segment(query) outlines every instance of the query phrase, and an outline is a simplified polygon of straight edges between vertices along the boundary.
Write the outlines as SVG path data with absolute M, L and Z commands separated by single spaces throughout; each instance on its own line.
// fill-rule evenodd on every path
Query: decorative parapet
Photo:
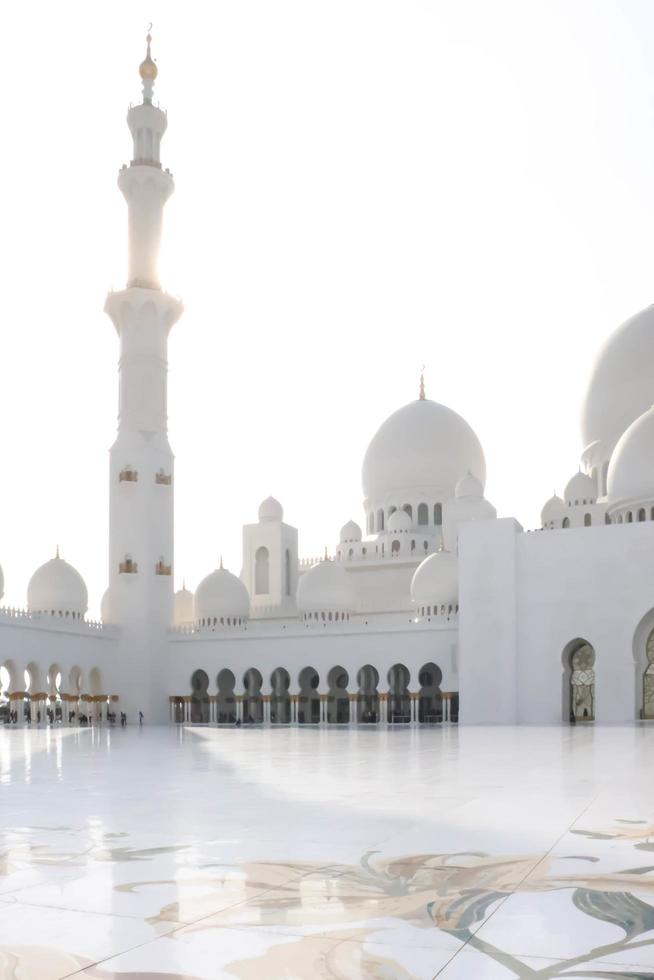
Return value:
M 330 562 L 334 558 L 325 553 L 321 556 L 309 558 L 303 558 L 299 559 L 298 565 L 300 569 L 304 570 L 309 568 L 323 561 L 329 560 Z
M 13 607 L 0 607 L 0 621 L 16 621 L 33 623 L 37 625 L 45 625 L 49 628 L 53 626 L 63 626 L 67 629 L 74 628 L 81 631 L 105 631 L 108 627 L 100 621 L 62 616 L 55 616 Z
M 129 482 L 133 483 L 138 481 L 138 472 L 134 470 L 129 466 L 120 471 L 119 476 L 119 482 Z

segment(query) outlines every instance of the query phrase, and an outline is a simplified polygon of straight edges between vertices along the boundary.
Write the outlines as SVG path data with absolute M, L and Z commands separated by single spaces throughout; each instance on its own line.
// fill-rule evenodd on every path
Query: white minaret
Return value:
M 144 101 L 128 110 L 127 120 L 133 140 L 133 159 L 119 172 L 118 183 L 128 205 L 128 272 L 126 289 L 108 294 L 105 306 L 120 338 L 118 435 L 110 451 L 110 502 L 109 589 L 105 606 L 110 621 L 120 627 L 124 676 L 130 678 L 128 702 L 122 706 L 131 722 L 142 709 L 148 721 L 166 721 L 168 716 L 167 693 L 164 689 L 166 630 L 173 623 L 173 521 L 174 461 L 167 437 L 167 337 L 182 311 L 182 303 L 162 290 L 159 280 L 158 263 L 164 205 L 174 190 L 172 175 L 160 165 L 160 143 L 167 126 L 167 114 L 151 102 L 157 69 L 150 52 L 151 36 L 147 36 L 147 56 L 140 66 Z

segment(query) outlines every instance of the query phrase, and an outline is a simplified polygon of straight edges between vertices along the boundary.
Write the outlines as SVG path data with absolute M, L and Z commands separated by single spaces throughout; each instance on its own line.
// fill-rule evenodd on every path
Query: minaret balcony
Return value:
M 155 474 L 155 483 L 158 485 L 170 486 L 172 483 L 172 477 L 170 474 L 166 474 L 162 469 Z
M 155 574 L 165 576 L 171 576 L 172 572 L 172 565 L 167 565 L 161 560 L 155 564 Z
M 127 467 L 120 471 L 119 476 L 119 482 L 125 482 L 134 483 L 138 481 L 138 472 L 134 470 L 131 467 Z
M 138 564 L 131 557 L 126 557 L 125 560 L 119 563 L 119 574 L 136 574 L 138 571 Z

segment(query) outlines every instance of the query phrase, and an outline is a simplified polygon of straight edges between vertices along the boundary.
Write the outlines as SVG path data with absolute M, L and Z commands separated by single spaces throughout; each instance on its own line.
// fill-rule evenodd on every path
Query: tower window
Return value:
M 442 526 L 442 504 L 437 502 L 434 506 L 434 526 Z
M 155 475 L 155 483 L 159 485 L 171 485 L 172 481 L 172 477 L 170 474 L 166 474 L 162 468 Z
M 124 469 L 120 471 L 119 478 L 119 482 L 137 482 L 138 478 L 138 472 L 133 469 L 128 464 Z
M 255 595 L 264 595 L 269 594 L 269 552 L 267 548 L 262 546 L 258 548 L 255 554 Z
M 119 563 L 119 574 L 133 574 L 137 573 L 138 569 L 138 564 L 134 561 L 130 555 L 126 555 L 124 560 Z

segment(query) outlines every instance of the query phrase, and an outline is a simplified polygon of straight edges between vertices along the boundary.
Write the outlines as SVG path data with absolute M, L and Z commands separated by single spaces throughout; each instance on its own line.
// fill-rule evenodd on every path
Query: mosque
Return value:
M 469 425 L 454 411 L 427 398 L 422 378 L 418 398 L 397 410 L 375 433 L 363 458 L 363 527 L 348 519 L 331 553 L 319 559 L 300 558 L 297 529 L 285 522 L 281 504 L 270 496 L 261 503 L 256 520 L 244 526 L 240 575 L 221 567 L 209 573 L 194 590 L 174 591 L 174 460 L 167 436 L 167 336 L 183 312 L 180 301 L 162 290 L 157 273 L 164 206 L 174 189 L 173 176 L 159 160 L 168 115 L 152 101 L 157 70 L 147 37 L 147 55 L 140 66 L 142 100 L 126 116 L 133 143 L 132 160 L 119 171 L 118 182 L 128 210 L 128 272 L 126 288 L 108 295 L 105 308 L 119 339 L 119 424 L 110 455 L 109 574 L 100 623 L 87 621 L 87 590 L 81 575 L 59 554 L 35 571 L 28 585 L 26 609 L 0 608 L 0 719 L 13 723 L 101 721 L 121 710 L 134 722 L 142 710 L 149 723 L 366 725 L 611 722 L 654 719 L 654 315 L 652 306 L 622 325 L 599 353 L 585 401 L 580 470 L 543 506 L 541 531 L 526 532 L 514 518 L 500 518 L 484 494 L 486 466 L 482 445 Z

